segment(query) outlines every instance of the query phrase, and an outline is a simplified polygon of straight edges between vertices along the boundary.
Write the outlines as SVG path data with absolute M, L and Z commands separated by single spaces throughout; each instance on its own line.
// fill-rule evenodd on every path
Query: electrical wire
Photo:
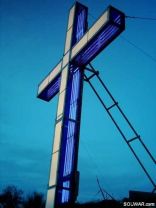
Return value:
M 102 176 L 103 175 L 101 171 L 98 166 L 98 164 L 97 164 L 95 159 L 94 158 L 93 154 L 92 154 L 90 150 L 89 152 L 89 148 L 87 144 L 85 144 L 86 143 L 82 140 L 81 139 L 81 144 L 82 144 L 84 145 L 82 145 L 85 150 L 86 154 L 87 153 L 90 163 L 92 163 L 93 169 L 95 172 L 97 178 L 97 175 L 101 175 Z M 105 188 L 105 190 L 103 189 L 104 192 L 108 194 L 106 195 L 112 196 L 109 194 L 108 193 L 106 190 Z M 93 196 L 97 195 L 97 193 L 95 194 L 93 194 Z
M 149 20 L 156 21 L 156 18 L 146 17 L 132 16 L 125 15 L 126 18 L 132 19 L 145 20 Z
M 132 42 L 133 41 L 130 41 L 126 38 L 124 36 L 120 36 L 120 38 L 132 46 L 143 54 L 147 57 L 151 59 L 152 61 L 156 62 L 156 58 L 154 57 L 146 51 Z M 153 20 L 151 21 L 156 20 L 156 18 L 144 17 L 131 16 L 125 15 L 126 18 L 136 19 L 145 20 Z M 90 13 L 89 12 L 89 16 L 94 19 L 97 19 Z
M 92 153 L 91 152 L 90 150 L 89 152 L 89 146 L 83 141 L 85 140 L 81 140 L 82 147 L 83 147 L 85 152 L 87 153 L 89 161 L 91 162 L 94 168 L 93 170 L 95 171 L 95 175 L 101 175 L 101 172 L 99 172 L 99 168 L 96 162 Z
M 135 44 L 131 41 L 130 41 L 126 38 L 124 36 L 120 36 L 120 38 L 132 46 L 143 54 L 147 57 L 149 58 L 156 63 L 156 58 L 154 57 L 143 49 Z
M 144 20 L 152 21 L 156 21 L 156 18 L 148 17 L 135 16 L 125 15 L 125 18 L 133 19 Z M 95 16 L 91 13 L 89 12 L 88 11 L 89 16 L 93 19 L 96 20 Z
M 89 12 L 88 11 L 88 15 L 94 20 L 96 20 L 95 16 Z

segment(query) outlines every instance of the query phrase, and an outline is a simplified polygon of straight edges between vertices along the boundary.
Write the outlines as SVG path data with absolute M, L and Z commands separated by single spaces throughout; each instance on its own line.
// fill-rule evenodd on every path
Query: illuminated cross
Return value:
M 49 102 L 55 95 L 59 93 L 59 98 L 56 119 L 51 162 L 49 181 L 46 204 L 46 208 L 55 208 L 64 203 L 73 203 L 76 199 L 78 192 L 78 187 L 79 175 L 77 170 L 78 154 L 79 138 L 80 126 L 83 82 L 84 70 L 86 65 L 91 61 L 109 44 L 124 30 L 125 24 L 125 15 L 121 12 L 111 6 L 105 11 L 90 29 L 87 28 L 88 24 L 87 23 L 88 8 L 81 4 L 76 2 L 74 6 L 70 9 L 66 36 L 66 40 L 63 58 L 61 60 L 48 75 L 39 85 L 38 92 L 38 98 L 42 99 Z

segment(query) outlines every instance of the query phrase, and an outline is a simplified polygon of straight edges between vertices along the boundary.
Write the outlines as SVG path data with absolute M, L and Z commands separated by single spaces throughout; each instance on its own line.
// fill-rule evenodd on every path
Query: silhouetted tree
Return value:
M 33 194 L 26 196 L 28 197 L 23 197 L 23 191 L 18 189 L 14 186 L 7 186 L 0 194 L 0 208 L 45 208 L 45 202 L 43 194 L 35 192 Z M 131 200 L 128 198 L 124 198 L 123 200 L 119 201 L 111 200 L 95 201 L 83 203 L 68 204 L 64 204 L 56 208 L 123 208 L 123 203 Z
M 22 199 L 23 191 L 18 189 L 14 186 L 9 186 L 5 188 L 2 192 L 0 196 L 0 207 L 5 208 L 20 208 L 22 205 Z
M 35 192 L 33 194 L 27 197 L 23 205 L 24 208 L 43 208 L 45 207 L 45 203 L 44 199 L 43 194 Z

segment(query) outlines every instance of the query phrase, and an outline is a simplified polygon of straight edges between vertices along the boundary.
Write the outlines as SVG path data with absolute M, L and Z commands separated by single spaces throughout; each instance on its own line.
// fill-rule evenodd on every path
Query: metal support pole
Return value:
M 104 200 L 105 200 L 105 197 L 103 192 L 105 192 L 112 200 L 116 201 L 117 200 L 106 191 L 101 188 L 100 182 L 98 178 L 99 177 L 95 177 L 97 178 L 97 182 L 101 193 Z
M 94 87 L 91 82 L 90 79 L 89 80 L 85 74 L 84 73 L 85 81 L 87 81 L 94 92 L 101 103 L 102 105 L 105 109 L 113 122 L 121 135 L 129 147 L 131 151 L 140 165 L 146 175 L 156 190 L 156 185 L 152 178 L 151 177 L 141 161 L 137 155 L 134 150 L 131 146 L 129 141 L 126 138 L 126 137 L 121 129 L 117 123 L 109 110 L 111 109 L 109 108 L 107 108 L 105 104 L 99 94 Z M 121 109 L 118 105 L 116 101 L 113 97 L 109 90 L 108 89 L 99 76 L 100 75 L 96 73 L 96 75 L 98 78 L 98 79 L 104 88 L 112 99 L 114 103 L 116 105 L 120 112 L 128 123 L 131 129 L 132 129 L 136 136 L 135 138 L 137 138 L 142 141 L 140 138 L 140 137 L 130 122 Z M 145 149 L 155 164 L 155 160 L 154 158 L 151 154 L 147 148 L 145 148 Z M 94 68 L 90 65 L 93 71 L 93 73 L 96 72 Z M 143 147 L 145 144 L 141 142 L 141 144 L 144 144 Z
M 122 115 L 132 130 L 136 136 L 139 140 L 141 144 L 142 144 L 149 156 L 156 165 L 156 161 L 155 159 L 149 150 L 144 143 L 141 138 L 138 134 L 136 130 L 135 130 L 133 126 L 130 122 L 126 115 L 125 115 L 123 111 L 118 104 L 117 106 L 116 104 L 116 108 L 117 107 L 119 111 Z M 109 90 L 108 89 L 102 80 L 99 75 L 99 73 L 96 73 L 96 71 L 92 65 L 90 63 L 89 66 L 90 66 L 93 73 L 95 72 L 95 74 L 98 79 L 106 91 L 113 101 L 114 103 L 118 103 L 116 101 Z

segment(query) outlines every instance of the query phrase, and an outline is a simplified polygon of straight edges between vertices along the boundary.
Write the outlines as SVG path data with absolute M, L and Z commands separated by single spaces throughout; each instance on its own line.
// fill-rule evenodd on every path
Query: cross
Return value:
M 90 29 L 88 29 L 87 18 L 88 12 L 88 8 L 77 1 L 70 10 L 69 14 L 64 53 L 63 57 L 59 62 L 39 85 L 37 97 L 48 102 L 57 94 L 59 94 L 57 113 L 56 118 L 55 129 L 52 152 L 50 172 L 46 204 L 46 208 L 55 208 L 65 203 L 72 203 L 75 201 L 78 194 L 79 173 L 77 170 L 79 141 L 80 126 L 82 99 L 83 85 L 84 71 L 86 66 L 108 45 L 125 29 L 125 14 L 111 6 L 110 5 L 107 9 L 93 25 Z

